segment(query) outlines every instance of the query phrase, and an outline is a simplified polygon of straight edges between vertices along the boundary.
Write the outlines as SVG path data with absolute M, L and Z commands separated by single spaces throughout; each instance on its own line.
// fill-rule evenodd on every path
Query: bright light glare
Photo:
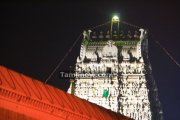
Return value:
M 119 19 L 119 17 L 117 16 L 113 16 L 114 21 L 115 20 Z
M 116 15 L 114 16 L 113 16 L 112 20 L 115 21 L 119 21 L 119 17 Z

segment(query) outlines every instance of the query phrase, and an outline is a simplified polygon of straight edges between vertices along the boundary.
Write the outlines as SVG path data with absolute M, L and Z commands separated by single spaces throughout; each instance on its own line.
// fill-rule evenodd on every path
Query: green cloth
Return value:
M 104 89 L 103 93 L 103 97 L 107 98 L 109 95 L 109 87 L 108 89 Z

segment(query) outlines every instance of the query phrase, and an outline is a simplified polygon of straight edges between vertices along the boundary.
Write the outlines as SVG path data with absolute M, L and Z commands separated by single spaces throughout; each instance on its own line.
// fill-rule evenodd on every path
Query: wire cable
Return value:
M 159 41 L 155 40 L 155 43 L 158 44 L 158 45 L 166 54 L 180 69 L 180 65 L 174 58 L 167 50 L 166 48 L 161 45 Z M 121 22 L 123 23 L 130 26 L 137 28 L 143 28 L 138 26 L 137 26 L 124 21 Z
M 82 32 L 77 38 L 73 44 L 66 53 L 65 55 L 58 64 L 48 77 L 45 81 L 46 84 L 51 78 L 56 71 L 62 64 L 64 61 L 68 56 L 71 52 L 74 47 L 79 40 L 82 35 Z M 176 61 L 168 51 L 156 40 L 155 39 L 155 43 L 159 45 L 161 49 L 165 52 L 176 65 L 180 68 L 180 64 Z M 131 24 L 130 23 L 123 21 L 121 21 L 121 23 L 125 24 L 132 27 L 140 29 L 140 28 L 144 28 L 133 24 Z M 92 30 L 99 27 L 103 26 L 111 22 L 112 21 L 107 21 L 109 22 L 106 22 L 102 24 L 92 27 L 88 29 L 89 31 L 89 29 Z
M 132 27 L 140 29 L 140 28 L 144 28 L 139 26 L 123 21 L 120 22 L 122 23 Z
M 71 47 L 70 49 L 69 47 L 69 49 L 65 55 L 58 64 L 48 77 L 45 81 L 46 84 L 51 78 L 56 71 L 62 64 L 66 58 L 67 58 L 69 54 L 72 50 L 76 44 L 79 40 L 82 35 L 83 34 L 80 34 L 75 41 Z
M 76 44 L 79 40 L 82 35 L 82 32 L 77 38 L 71 47 L 70 49 L 69 47 L 69 49 L 66 53 L 65 55 L 58 64 L 48 77 L 45 81 L 46 84 L 49 80 L 50 80 L 53 75 L 62 64 L 64 61 L 68 56 Z M 106 22 L 102 24 L 89 28 L 89 29 L 93 30 L 94 29 L 105 25 L 111 22 L 109 21 L 107 22 Z
M 156 40 L 155 43 L 159 45 L 161 49 L 165 52 L 170 59 L 180 68 L 180 65 L 174 58 L 167 50 L 167 49 L 160 44 L 159 41 Z
M 108 21 L 104 23 L 93 27 L 88 28 L 89 31 L 89 29 L 92 30 L 99 27 L 103 26 L 111 22 L 112 21 Z

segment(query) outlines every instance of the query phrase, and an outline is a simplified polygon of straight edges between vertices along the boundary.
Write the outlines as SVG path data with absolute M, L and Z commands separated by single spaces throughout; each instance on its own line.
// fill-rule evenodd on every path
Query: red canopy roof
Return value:
M 52 86 L 48 85 L 37 80 L 31 78 L 24 75 L 8 69 L 4 67 L 0 66 L 0 112 L 1 120 L 3 119 L 6 120 L 10 119 L 17 120 L 21 119 L 26 120 L 38 119 L 49 120 L 101 120 L 131 120 L 131 119 L 124 116 L 116 113 L 84 100 L 77 97 L 69 94 Z

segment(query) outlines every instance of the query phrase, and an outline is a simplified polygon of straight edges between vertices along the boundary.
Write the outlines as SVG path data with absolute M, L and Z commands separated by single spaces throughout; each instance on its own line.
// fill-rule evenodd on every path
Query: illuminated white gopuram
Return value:
M 77 62 L 75 68 L 75 72 L 77 75 L 74 80 L 71 80 L 71 84 L 68 92 L 82 98 L 116 112 L 118 112 L 124 115 L 135 119 L 136 120 L 163 120 L 162 112 L 158 96 L 156 85 L 152 75 L 151 67 L 150 63 L 148 59 L 148 51 L 147 32 L 145 29 L 129 26 L 120 21 L 119 16 L 114 16 L 109 26 L 107 24 L 106 28 L 89 30 L 83 32 L 83 40 L 81 45 L 80 54 L 77 58 Z

